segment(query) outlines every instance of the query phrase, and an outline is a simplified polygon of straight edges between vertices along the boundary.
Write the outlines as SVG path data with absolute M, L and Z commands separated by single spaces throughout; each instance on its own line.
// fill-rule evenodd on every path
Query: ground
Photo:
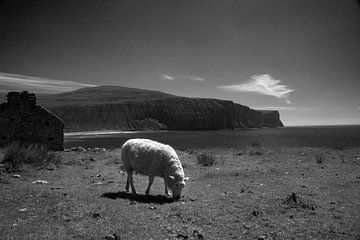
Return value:
M 144 199 L 148 178 L 138 175 L 134 176 L 135 184 L 139 197 L 125 191 L 126 175 L 120 168 L 120 149 L 98 153 L 91 151 L 85 153 L 75 152 L 60 152 L 61 162 L 58 166 L 50 166 L 44 169 L 37 169 L 26 167 L 19 173 L 2 173 L 0 180 L 0 239 L 171 239 L 360 239 L 360 149 L 336 150 L 322 148 L 264 147 L 256 145 L 242 148 L 222 148 L 177 150 L 183 164 L 185 173 L 190 178 L 183 192 L 184 197 L 175 203 L 164 195 L 163 179 L 157 178 L 152 186 L 150 199 Z M 212 166 L 198 165 L 196 156 L 201 152 L 211 153 L 216 160 L 216 164 Z M 35 184 L 34 180 L 46 180 L 47 184 Z M 13 174 L 20 174 L 18 179 Z

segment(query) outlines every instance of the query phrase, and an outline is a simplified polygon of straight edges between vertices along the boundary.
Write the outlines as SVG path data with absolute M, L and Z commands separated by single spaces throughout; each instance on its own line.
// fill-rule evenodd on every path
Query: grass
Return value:
M 212 166 L 216 164 L 217 163 L 216 159 L 213 155 L 212 153 L 201 153 L 196 156 L 198 164 L 200 164 L 204 166 Z
M 360 166 L 359 162 L 360 148 L 343 151 L 313 148 L 264 147 L 263 154 L 255 157 L 246 154 L 238 155 L 239 151 L 248 152 L 253 148 L 248 144 L 248 148 L 201 148 L 190 151 L 177 151 L 182 163 L 188 166 L 184 171 L 189 178 L 183 191 L 183 198 L 175 203 L 164 195 L 164 181 L 160 178 L 155 178 L 148 199 L 144 195 L 149 178 L 134 174 L 134 182 L 138 195 L 134 195 L 130 192 L 125 192 L 126 174 L 119 173 L 117 158 L 120 150 L 96 153 L 90 150 L 86 153 L 74 152 L 57 153 L 62 156 L 61 167 L 54 170 L 28 168 L 21 174 L 21 178 L 11 178 L 12 174 L 4 173 L 9 184 L 0 182 L 0 227 L 1 239 L 59 239 L 67 240 L 76 239 L 115 239 L 114 235 L 121 239 L 266 239 L 359 239 L 360 233 L 359 217 L 360 213 Z M 224 158 L 224 163 L 219 169 L 199 166 L 197 156 L 201 153 L 212 153 L 219 166 Z M 328 167 L 320 168 L 312 157 L 317 153 L 322 153 Z M 37 179 L 46 180 L 49 184 L 32 184 Z M 67 166 L 66 162 L 80 162 Z M 348 160 L 343 162 L 340 157 Z
M 25 145 L 18 143 L 12 143 L 4 149 L 4 154 L 2 162 L 4 169 L 9 172 L 16 172 L 20 170 L 25 165 L 29 165 L 35 167 L 45 167 L 52 163 L 53 164 L 59 164 L 61 158 L 54 152 L 49 151 L 43 146 L 35 144 L 36 145 Z

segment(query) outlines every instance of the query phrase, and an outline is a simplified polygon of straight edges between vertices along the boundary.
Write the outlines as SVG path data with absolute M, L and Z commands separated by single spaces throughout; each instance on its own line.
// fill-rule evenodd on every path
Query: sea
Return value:
M 360 125 L 337 125 L 335 126 L 304 126 L 277 128 L 245 129 L 210 131 L 182 131 L 178 130 L 164 131 L 113 131 L 109 130 L 84 132 L 71 132 L 65 133 L 64 148 L 78 147 L 79 146 L 86 148 L 93 148 L 97 147 L 109 149 L 121 148 L 122 144 L 129 139 L 134 138 L 145 138 L 155 140 L 172 146 L 177 149 L 184 150 L 194 149 L 233 148 L 240 148 L 248 146 L 275 147 L 316 147 L 336 149 L 340 150 L 360 147 Z

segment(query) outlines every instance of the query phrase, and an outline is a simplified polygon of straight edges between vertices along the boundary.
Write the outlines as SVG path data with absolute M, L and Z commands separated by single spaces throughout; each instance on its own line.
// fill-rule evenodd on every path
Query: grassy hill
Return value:
M 248 107 L 225 100 L 202 98 L 193 98 L 177 96 L 157 91 L 117 86 L 101 86 L 97 87 L 84 88 L 69 92 L 54 94 L 37 94 L 37 100 L 38 104 L 42 105 L 60 117 L 65 123 L 65 131 L 110 130 L 152 130 L 161 129 L 184 130 L 212 130 L 242 128 L 265 127 L 282 127 L 278 111 L 272 111 L 265 112 L 253 110 Z M 5 102 L 4 93 L 3 98 Z
M 126 101 L 141 101 L 158 99 L 171 98 L 175 98 L 176 96 L 165 93 L 159 91 L 155 91 L 135 88 L 131 88 L 119 86 L 101 86 L 95 87 L 84 88 L 70 92 L 61 93 L 57 94 L 41 95 L 38 96 L 38 102 L 48 107 L 60 106 L 67 105 L 88 105 L 118 103 Z

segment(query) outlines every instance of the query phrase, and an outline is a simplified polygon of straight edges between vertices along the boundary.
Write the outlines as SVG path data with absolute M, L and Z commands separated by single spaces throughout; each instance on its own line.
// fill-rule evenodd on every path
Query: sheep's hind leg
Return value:
M 150 189 L 152 184 L 154 180 L 154 176 L 149 176 L 149 179 L 148 186 L 145 193 L 146 197 L 149 195 Z
M 133 182 L 133 172 L 131 171 L 129 171 L 128 174 L 127 190 L 128 192 L 129 185 L 128 187 L 128 182 L 130 183 L 131 189 L 133 194 L 136 194 L 136 192 Z

